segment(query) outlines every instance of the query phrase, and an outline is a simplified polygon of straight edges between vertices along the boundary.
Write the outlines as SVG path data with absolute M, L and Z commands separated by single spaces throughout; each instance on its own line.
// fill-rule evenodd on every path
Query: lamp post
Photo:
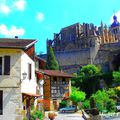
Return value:
M 27 73 L 25 71 L 23 74 L 22 72 L 23 79 L 20 80 L 20 83 L 22 83 L 22 81 L 26 79 L 27 75 Z

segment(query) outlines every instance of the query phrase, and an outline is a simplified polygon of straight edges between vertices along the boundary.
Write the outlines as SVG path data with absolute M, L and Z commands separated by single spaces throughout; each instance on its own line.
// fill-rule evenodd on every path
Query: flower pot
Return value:
M 55 113 L 48 113 L 48 117 L 50 120 L 54 120 L 56 115 Z

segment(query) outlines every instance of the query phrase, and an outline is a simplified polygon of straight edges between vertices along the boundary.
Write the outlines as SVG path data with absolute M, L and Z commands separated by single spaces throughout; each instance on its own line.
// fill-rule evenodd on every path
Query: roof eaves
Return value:
M 71 75 L 53 75 L 52 73 L 52 75 L 48 73 L 43 72 L 45 73 L 44 74 L 49 76 L 52 77 L 64 77 L 69 78 L 73 78 L 73 76 Z
M 34 41 L 26 46 L 25 45 L 25 49 L 29 48 L 30 47 L 38 41 L 36 40 L 34 40 Z
M 0 46 L 0 48 L 7 48 L 20 49 L 25 49 L 25 47 L 20 46 L 22 47 L 12 46 Z

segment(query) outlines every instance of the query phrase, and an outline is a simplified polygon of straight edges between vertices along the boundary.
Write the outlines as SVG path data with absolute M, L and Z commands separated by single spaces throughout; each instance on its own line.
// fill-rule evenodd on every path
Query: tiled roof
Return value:
M 46 63 L 46 60 L 39 57 L 40 56 L 35 56 L 35 59 L 42 61 Z
M 25 39 L 11 38 L 0 38 L 0 48 L 15 48 L 26 49 L 33 45 L 36 41 L 35 39 Z
M 27 93 L 23 93 L 21 94 L 33 97 L 40 97 L 40 95 L 39 94 Z
M 73 75 L 66 73 L 62 71 L 56 70 L 43 70 L 43 73 L 50 76 L 62 77 L 66 77 L 71 78 L 73 77 Z

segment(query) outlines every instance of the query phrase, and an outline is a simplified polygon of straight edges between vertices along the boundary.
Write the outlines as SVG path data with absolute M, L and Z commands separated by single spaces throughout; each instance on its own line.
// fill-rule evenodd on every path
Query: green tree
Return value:
M 73 78 L 72 83 L 77 87 L 78 87 L 87 94 L 87 97 L 90 97 L 91 94 L 96 92 L 99 88 L 100 87 L 99 83 L 101 72 L 99 68 L 94 65 L 90 64 L 86 66 L 83 66 L 80 71 L 79 75 L 76 76 L 78 77 Z
M 114 82 L 116 86 L 119 85 L 120 85 L 120 68 L 119 71 L 113 71 L 113 76 Z
M 111 98 L 111 94 L 113 96 L 115 94 L 112 89 L 107 90 L 109 91 L 103 90 L 99 90 L 94 94 L 90 97 L 93 98 L 94 98 L 96 104 L 96 108 L 97 107 L 99 111 L 104 112 L 102 111 L 113 112 L 115 111 L 115 104 L 116 102 Z
M 72 88 L 72 93 L 70 95 L 70 100 L 76 105 L 78 105 L 78 103 L 84 101 L 86 97 L 86 96 L 85 92 L 79 91 L 75 88 Z
M 46 69 L 51 70 L 59 70 L 59 66 L 54 54 L 52 47 L 49 47 L 47 53 L 47 58 Z
M 82 102 L 84 110 L 85 109 L 89 109 L 90 107 L 90 100 L 88 99 Z

